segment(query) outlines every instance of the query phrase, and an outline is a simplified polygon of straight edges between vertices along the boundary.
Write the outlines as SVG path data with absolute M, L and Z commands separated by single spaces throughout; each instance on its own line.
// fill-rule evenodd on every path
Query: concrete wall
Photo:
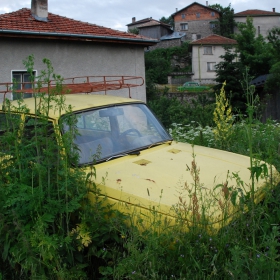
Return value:
M 34 69 L 39 73 L 46 68 L 42 61 L 43 57 L 51 60 L 55 73 L 60 75 L 65 78 L 77 76 L 97 76 L 110 75 L 119 76 L 123 75 L 130 76 L 141 76 L 144 80 L 145 76 L 144 53 L 144 47 L 125 44 L 104 44 L 93 42 L 59 41 L 53 40 L 40 40 L 8 38 L 0 38 L 0 83 L 9 82 L 12 80 L 11 73 L 12 70 L 25 70 L 22 61 L 32 54 L 35 56 L 35 64 Z M 131 98 L 140 99 L 146 102 L 146 90 L 145 84 L 140 87 L 131 88 Z M 119 91 L 110 91 L 106 94 L 128 97 L 128 89 Z M 0 93 L 0 103 L 2 98 Z
M 280 27 L 280 17 L 278 16 L 259 16 L 257 17 L 253 17 L 253 26 L 255 27 L 256 31 L 256 35 L 259 35 L 259 32 L 262 36 L 267 37 L 269 30 L 270 30 L 274 27 Z M 244 23 L 246 23 L 246 21 L 247 17 L 236 17 L 233 19 L 237 22 Z M 238 33 L 238 28 L 236 27 L 235 26 L 234 33 Z
M 216 72 L 214 71 L 208 71 L 207 68 L 207 62 L 214 62 L 217 64 L 223 60 L 219 57 L 225 54 L 225 49 L 221 46 L 215 46 L 217 45 L 212 46 L 212 55 L 210 54 L 204 54 L 204 46 L 201 46 L 193 45 L 192 50 L 192 71 L 194 74 L 192 78 L 192 80 L 198 81 L 202 83 L 208 83 L 209 81 L 213 81 L 216 77 Z
M 147 37 L 158 39 L 159 39 L 163 36 L 172 33 L 170 30 L 159 25 L 154 25 L 156 26 L 151 26 L 143 27 L 139 28 L 139 34 L 144 36 Z

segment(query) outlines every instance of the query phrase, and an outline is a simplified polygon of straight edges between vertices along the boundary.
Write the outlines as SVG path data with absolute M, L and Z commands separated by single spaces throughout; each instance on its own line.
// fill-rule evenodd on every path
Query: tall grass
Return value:
M 177 187 L 178 201 L 171 211 L 177 214 L 175 224 L 168 223 L 155 208 L 150 210 L 152 214 L 144 222 L 141 214 L 133 213 L 128 216 L 112 209 L 111 205 L 106 205 L 99 195 L 100 191 L 94 182 L 96 173 L 94 166 L 89 174 L 71 164 L 68 155 L 72 154 L 71 161 L 75 160 L 76 155 L 71 144 L 74 134 L 68 133 L 61 140 L 58 133 L 60 129 L 59 124 L 54 125 L 49 122 L 48 113 L 53 105 L 59 111 L 63 108 L 69 111 L 68 125 L 75 125 L 75 120 L 71 114 L 71 107 L 65 108 L 64 96 L 59 94 L 62 78 L 55 75 L 49 61 L 45 60 L 47 70 L 39 77 L 43 82 L 53 77 L 57 79 L 58 87 L 55 92 L 37 95 L 35 101 L 38 109 L 35 116 L 29 116 L 28 109 L 20 99 L 15 107 L 8 100 L 5 104 L 6 117 L 5 122 L 1 121 L 0 202 L 0 279 L 173 279 L 280 279 L 279 252 L 279 244 L 280 194 L 278 186 L 271 185 L 263 202 L 254 205 L 254 188 L 247 193 L 241 193 L 242 179 L 235 174 L 236 185 L 219 184 L 205 196 L 200 181 L 200 168 L 195 155 L 195 145 L 202 145 L 224 149 L 264 160 L 280 168 L 278 149 L 280 127 L 274 120 L 263 124 L 252 118 L 247 118 L 230 126 L 231 131 L 226 139 L 227 143 L 218 141 L 211 126 L 198 126 L 195 121 L 188 124 L 174 124 L 170 130 L 175 139 L 193 144 L 193 155 L 189 170 L 193 180 Z M 207 217 L 214 201 L 223 214 L 221 231 L 212 230 Z M 228 210 L 239 202 L 239 216 L 229 222 Z M 260 173 L 264 173 L 265 169 L 258 170 L 252 161 L 252 180 L 256 180 Z M 33 74 L 33 57 L 29 57 L 25 63 L 28 70 Z M 87 199 L 90 184 L 96 194 L 95 201 Z M 215 190 L 221 195 L 219 200 L 215 200 Z M 20 114 L 26 118 L 19 118 Z

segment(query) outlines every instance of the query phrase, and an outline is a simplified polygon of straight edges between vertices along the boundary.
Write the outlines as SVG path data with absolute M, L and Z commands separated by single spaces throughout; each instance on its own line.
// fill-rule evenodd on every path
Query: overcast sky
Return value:
M 139 20 L 149 17 L 158 20 L 163 16 L 167 17 L 176 11 L 176 7 L 179 10 L 191 4 L 195 1 L 172 0 L 100 0 L 48 0 L 48 6 L 49 12 L 70 18 L 103 26 L 122 31 L 127 31 L 127 26 L 126 25 L 132 22 L 132 16 Z M 280 13 L 280 0 L 234 0 L 230 1 L 220 0 L 212 0 L 207 2 L 210 5 L 219 4 L 224 7 L 231 5 L 235 13 L 251 9 L 256 9 L 268 11 L 272 11 L 273 8 Z M 0 0 L 0 14 L 7 13 L 18 10 L 22 8 L 31 8 L 31 0 Z M 206 5 L 206 1 L 196 1 L 202 5 Z

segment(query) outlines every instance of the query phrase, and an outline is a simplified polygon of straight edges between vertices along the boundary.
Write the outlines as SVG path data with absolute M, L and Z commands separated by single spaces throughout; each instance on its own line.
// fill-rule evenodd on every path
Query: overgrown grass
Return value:
M 181 124 L 174 124 L 170 130 L 175 139 L 194 144 L 193 158 L 189 165 L 193 181 L 180 185 L 178 201 L 173 210 L 178 212 L 175 225 L 168 224 L 155 209 L 151 210 L 150 225 L 145 227 L 141 215 L 130 217 L 114 210 L 100 199 L 98 187 L 94 184 L 95 170 L 93 166 L 90 174 L 85 174 L 80 168 L 70 165 L 67 154 L 73 154 L 72 139 L 74 135 L 70 133 L 60 141 L 56 141 L 58 126 L 51 130 L 48 118 L 51 100 L 58 110 L 65 107 L 63 97 L 55 92 L 37 96 L 38 112 L 32 119 L 20 99 L 14 108 L 9 102 L 5 103 L 7 115 L 5 122 L 1 121 L 1 131 L 7 130 L 1 134 L 0 203 L 0 279 L 169 279 L 280 279 L 279 246 L 280 192 L 278 186 L 269 186 L 264 201 L 254 205 L 254 188 L 244 194 L 239 190 L 243 179 L 236 177 L 236 186 L 219 185 L 222 199 L 217 202 L 223 213 L 224 228 L 214 234 L 208 227 L 202 227 L 203 211 L 207 211 L 209 198 L 202 195 L 201 191 L 199 162 L 196 162 L 195 145 L 203 145 L 254 156 L 280 168 L 278 149 L 279 137 L 279 126 L 274 120 L 263 124 L 255 120 L 247 118 L 230 126 L 231 131 L 225 141 L 218 140 L 213 131 L 214 126 L 198 125 L 195 121 Z M 228 223 L 227 210 L 233 205 L 235 193 L 239 195 L 240 216 Z M 53 70 L 49 61 L 45 60 L 47 69 L 39 79 L 47 80 L 54 76 L 60 85 L 61 78 L 53 74 Z M 89 202 L 87 196 L 90 184 L 97 194 L 96 201 Z M 32 73 L 33 58 L 31 56 L 26 63 L 27 69 Z M 199 117 L 204 120 L 213 116 L 213 107 L 211 113 Z M 29 118 L 19 118 L 12 112 L 17 112 Z M 74 119 L 69 116 L 68 124 L 73 126 Z M 190 196 L 190 204 L 185 203 L 185 196 Z M 192 216 L 190 223 L 186 221 L 185 216 Z M 252 175 L 252 180 L 258 179 L 255 171 Z M 27 129 L 25 134 L 20 133 L 23 128 Z M 266 176 L 264 170 L 260 170 L 262 176 Z M 253 172 L 255 166 L 248 166 Z M 67 109 L 71 117 L 71 107 Z

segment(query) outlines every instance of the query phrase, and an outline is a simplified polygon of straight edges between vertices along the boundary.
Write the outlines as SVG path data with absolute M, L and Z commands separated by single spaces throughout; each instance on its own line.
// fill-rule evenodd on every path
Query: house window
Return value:
M 216 67 L 216 63 L 214 62 L 207 62 L 207 72 L 211 72 L 215 71 Z
M 260 35 L 260 26 L 258 26 L 258 35 Z
M 213 17 L 215 16 L 215 12 L 212 11 L 211 14 L 212 18 Z
M 184 19 L 185 19 L 185 14 L 181 14 L 181 18 Z
M 204 54 L 207 55 L 212 55 L 213 54 L 212 51 L 212 46 L 205 46 L 204 49 Z
M 201 39 L 201 35 L 199 34 L 197 34 L 196 37 L 197 39 Z
M 199 18 L 200 18 L 200 13 L 196 13 L 196 17 Z
M 211 23 L 210 21 L 210 29 L 214 29 L 216 26 L 216 24 L 215 23 Z
M 27 89 L 31 88 L 32 86 L 32 85 L 27 83 L 32 82 L 31 81 L 30 78 L 30 73 L 29 73 L 25 71 L 12 71 L 12 75 L 13 87 L 14 90 L 23 90 L 23 82 L 27 84 L 24 84 L 24 88 Z M 13 100 L 16 100 L 22 98 L 20 97 L 27 98 L 32 96 L 32 94 L 28 93 L 24 93 L 23 95 L 20 93 L 13 93 Z M 35 71 L 34 70 L 33 75 L 35 75 Z
M 188 30 L 188 23 L 184 23 L 179 26 L 181 26 L 181 30 Z

